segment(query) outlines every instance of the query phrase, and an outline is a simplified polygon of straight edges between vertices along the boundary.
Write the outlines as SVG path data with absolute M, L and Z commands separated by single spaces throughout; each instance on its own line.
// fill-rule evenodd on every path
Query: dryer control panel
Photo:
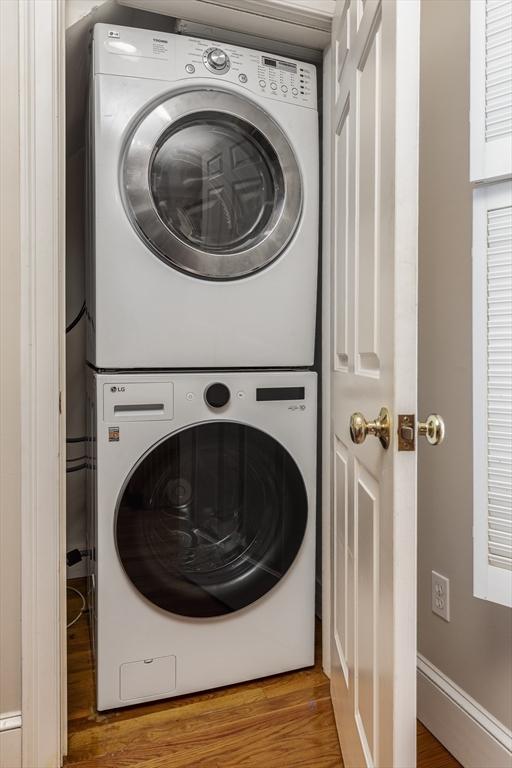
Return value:
M 176 41 L 177 49 L 177 68 L 183 70 L 188 76 L 203 77 L 211 73 L 220 79 L 226 79 L 267 97 L 316 109 L 316 71 L 314 65 L 223 43 L 182 36 Z
M 95 74 L 100 73 L 174 81 L 212 79 L 229 82 L 267 98 L 317 110 L 316 78 L 315 65 L 226 43 L 192 37 L 97 23 L 94 28 L 93 65 Z

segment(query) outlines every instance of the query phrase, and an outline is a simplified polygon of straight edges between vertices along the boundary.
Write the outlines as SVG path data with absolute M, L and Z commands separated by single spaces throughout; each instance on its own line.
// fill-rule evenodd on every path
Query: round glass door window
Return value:
M 182 242 L 206 252 L 231 253 L 249 248 L 264 238 L 273 213 L 281 210 L 284 193 L 284 184 L 281 169 L 273 148 L 259 132 L 239 120 L 211 114 L 182 120 L 163 137 L 156 150 L 151 167 L 151 191 L 156 208 L 163 222 Z
M 291 566 L 301 546 L 307 523 L 307 494 L 300 471 L 289 453 L 269 435 L 252 427 L 230 422 L 209 422 L 188 428 L 167 438 L 148 453 L 134 469 L 123 490 L 118 505 L 115 527 L 117 550 L 125 572 L 139 592 L 156 605 L 172 613 L 192 617 L 211 617 L 231 613 L 251 604 L 275 587 Z
M 290 145 L 280 128 L 261 108 L 239 97 L 219 91 L 193 91 L 170 98 L 151 110 L 137 125 L 128 143 L 123 166 L 124 199 L 132 222 L 145 243 L 161 258 L 172 266 L 198 277 L 214 279 L 233 279 L 243 277 L 267 266 L 278 257 L 294 233 L 300 216 L 302 195 L 300 172 Z

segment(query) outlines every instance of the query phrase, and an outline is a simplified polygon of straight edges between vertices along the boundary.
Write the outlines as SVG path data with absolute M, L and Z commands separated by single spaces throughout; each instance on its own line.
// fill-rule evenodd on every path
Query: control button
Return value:
M 260 80 L 259 83 L 259 84 L 262 88 L 266 86 L 266 82 L 264 80 Z
M 192 392 L 188 392 L 186 395 L 186 399 L 190 401 L 194 399 L 194 393 Z
M 297 88 L 292 88 L 292 94 L 296 96 L 299 93 Z
M 281 91 L 284 93 L 285 93 L 289 90 L 288 89 L 286 85 L 282 85 L 281 87 Z
M 276 90 L 277 88 L 277 84 L 275 82 L 271 82 L 271 88 L 272 90 Z
M 213 69 L 217 70 L 221 70 L 225 69 L 228 65 L 229 61 L 227 54 L 219 48 L 214 48 L 208 53 L 207 58 L 208 62 Z
M 222 383 L 217 382 L 208 386 L 205 392 L 205 400 L 208 405 L 214 408 L 220 408 L 226 405 L 230 399 L 230 392 L 228 387 Z
M 245 397 L 245 392 L 241 390 L 237 392 L 237 398 L 242 399 Z
M 195 66 L 192 64 L 190 63 L 185 66 L 186 73 L 193 74 L 195 71 Z
M 248 79 L 247 75 L 243 73 L 239 74 L 238 78 L 241 83 L 246 83 Z

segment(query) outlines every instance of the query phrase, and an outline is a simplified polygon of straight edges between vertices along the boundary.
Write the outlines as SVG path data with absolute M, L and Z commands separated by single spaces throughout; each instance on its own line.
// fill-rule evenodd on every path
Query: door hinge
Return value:
M 399 414 L 398 419 L 398 451 L 415 451 L 415 437 L 416 431 L 414 414 Z

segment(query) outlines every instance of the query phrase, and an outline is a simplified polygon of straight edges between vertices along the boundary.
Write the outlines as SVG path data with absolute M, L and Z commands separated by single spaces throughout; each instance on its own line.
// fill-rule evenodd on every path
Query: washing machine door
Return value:
M 210 617 L 228 614 L 250 605 L 274 588 L 290 568 L 301 546 L 307 523 L 307 494 L 301 474 L 294 460 L 281 444 L 264 432 L 243 424 L 228 422 L 209 422 L 190 427 L 169 437 L 148 452 L 134 468 L 121 493 L 116 514 L 115 532 L 118 554 L 125 572 L 138 591 L 152 603 L 171 613 L 193 617 Z
M 132 223 L 143 240 L 157 256 L 173 267 L 200 278 L 219 279 L 239 279 L 266 267 L 277 258 L 295 232 L 301 214 L 302 190 L 300 170 L 293 151 L 283 131 L 264 110 L 240 96 L 217 90 L 193 90 L 175 95 L 155 105 L 139 119 L 129 137 L 123 159 L 122 182 L 125 206 Z

